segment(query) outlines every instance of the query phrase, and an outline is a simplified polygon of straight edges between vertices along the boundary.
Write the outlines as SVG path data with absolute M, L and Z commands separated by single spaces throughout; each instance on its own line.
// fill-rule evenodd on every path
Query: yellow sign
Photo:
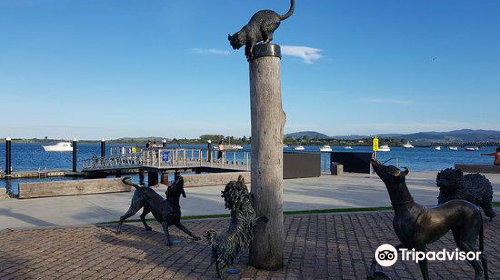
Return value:
M 135 154 L 136 152 L 136 147 L 132 147 L 132 153 Z
M 379 150 L 379 140 L 378 138 L 374 138 L 373 141 L 373 151 L 376 152 Z

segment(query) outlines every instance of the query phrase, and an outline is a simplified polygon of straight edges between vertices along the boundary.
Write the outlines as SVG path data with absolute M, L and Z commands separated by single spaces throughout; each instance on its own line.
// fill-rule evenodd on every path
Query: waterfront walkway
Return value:
M 65 226 L 86 225 L 117 220 L 128 209 L 132 193 L 117 193 L 111 194 L 72 196 L 23 200 L 15 199 L 0 199 L 0 230 L 8 228 L 32 228 L 48 226 Z M 325 174 L 319 178 L 297 179 L 284 180 L 284 210 L 288 211 L 367 207 L 390 206 L 388 194 L 381 180 L 375 175 L 348 174 L 338 177 Z M 186 188 L 187 198 L 181 198 L 182 211 L 184 216 L 227 214 L 220 193 L 224 186 L 209 186 L 211 187 Z M 436 205 L 437 201 L 438 189 L 435 185 L 436 172 L 419 172 L 410 174 L 407 180 L 408 185 L 416 201 L 426 205 Z M 485 175 L 492 181 L 495 193 L 494 201 L 500 202 L 500 175 L 489 174 Z M 166 188 L 158 188 L 157 191 L 163 193 Z
M 166 247 L 163 233 L 158 223 L 151 223 L 154 230 L 147 233 L 140 224 L 125 225 L 123 235 L 115 235 L 116 224 L 100 227 L 92 226 L 77 228 L 45 229 L 18 231 L 8 231 L 0 234 L 0 279 L 89 279 L 215 279 L 214 265 L 210 266 L 210 258 L 211 250 L 205 241 L 192 241 L 174 227 L 170 232 L 172 237 L 182 242 L 171 247 Z M 397 238 L 392 229 L 392 213 L 388 211 L 368 213 L 285 216 L 285 227 L 284 268 L 273 272 L 261 271 L 246 266 L 249 257 L 245 254 L 236 260 L 235 267 L 241 270 L 241 274 L 232 276 L 228 279 L 334 279 L 357 280 L 366 279 L 366 271 L 377 247 L 384 243 L 397 244 Z M 444 279 L 455 280 L 473 279 L 473 269 L 466 261 L 429 261 L 430 276 L 434 280 Z M 488 257 L 490 279 L 497 279 L 500 274 L 500 240 L 497 235 L 500 230 L 500 220 L 496 218 L 493 222 L 485 221 L 485 253 Z M 383 269 L 394 279 L 422 279 L 418 265 L 414 262 L 398 260 L 394 266 Z M 226 227 L 227 219 L 188 221 L 184 224 L 197 235 L 202 236 L 206 230 L 212 228 L 220 231 Z M 439 252 L 445 248 L 450 251 L 456 249 L 451 234 L 447 235 L 427 248 Z

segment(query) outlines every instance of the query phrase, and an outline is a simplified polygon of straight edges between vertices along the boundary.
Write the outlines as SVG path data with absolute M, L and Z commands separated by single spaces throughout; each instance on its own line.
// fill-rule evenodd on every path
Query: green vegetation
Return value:
M 301 215 L 335 213 L 343 213 L 362 212 L 366 212 L 383 211 L 392 210 L 392 207 L 370 207 L 368 208 L 352 208 L 330 209 L 313 210 L 291 211 L 285 211 L 283 215 Z M 183 216 L 181 220 L 209 219 L 218 218 L 227 218 L 231 216 L 228 214 L 222 214 L 218 215 L 211 215 L 189 216 Z M 110 224 L 115 224 L 119 221 L 113 221 L 109 222 L 99 223 L 103 225 Z M 140 220 L 137 219 L 133 220 L 127 220 L 126 223 L 131 223 L 140 222 Z M 147 219 L 147 221 L 156 221 L 152 217 L 151 219 Z

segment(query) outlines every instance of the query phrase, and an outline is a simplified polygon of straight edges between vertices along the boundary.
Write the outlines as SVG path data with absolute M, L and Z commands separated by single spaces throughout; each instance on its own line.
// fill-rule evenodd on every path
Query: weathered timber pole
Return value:
M 73 156 L 73 163 L 72 170 L 73 172 L 77 172 L 77 144 L 78 142 L 76 138 L 74 138 L 72 142 L 72 146 L 73 150 L 72 152 Z
M 164 139 L 162 141 L 162 147 L 165 148 L 167 147 L 167 141 L 168 140 Z
M 106 156 L 106 140 L 103 138 L 101 141 L 101 158 L 107 157 Z
M 274 270 L 283 267 L 283 253 L 284 241 L 283 218 L 283 129 L 285 122 L 285 116 L 282 107 L 280 68 L 281 54 L 280 46 L 273 44 L 261 44 L 254 47 L 253 58 L 249 59 L 250 73 L 251 125 L 251 179 L 251 189 L 254 199 L 254 206 L 257 217 L 266 216 L 269 221 L 257 223 L 254 230 L 254 237 L 250 246 L 250 265 L 259 269 Z
M 10 137 L 7 137 L 5 140 L 6 152 L 6 164 L 5 171 L 6 175 L 11 175 L 12 167 L 12 158 L 11 154 L 12 150 L 12 142 Z

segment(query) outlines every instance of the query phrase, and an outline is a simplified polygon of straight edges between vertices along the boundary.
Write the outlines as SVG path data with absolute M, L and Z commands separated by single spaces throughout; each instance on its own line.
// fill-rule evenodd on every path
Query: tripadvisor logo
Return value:
M 436 251 L 421 252 L 414 249 L 410 250 L 406 249 L 399 249 L 401 256 L 401 260 L 406 261 L 413 261 L 417 263 L 424 260 L 433 261 L 463 261 L 468 260 L 466 261 L 480 260 L 481 252 L 469 252 L 459 251 L 459 249 L 455 249 L 454 251 L 448 251 L 445 249 L 435 252 Z M 398 258 L 398 253 L 395 247 L 389 244 L 385 244 L 378 247 L 375 253 L 375 258 L 377 262 L 380 266 L 387 267 L 394 265 Z

